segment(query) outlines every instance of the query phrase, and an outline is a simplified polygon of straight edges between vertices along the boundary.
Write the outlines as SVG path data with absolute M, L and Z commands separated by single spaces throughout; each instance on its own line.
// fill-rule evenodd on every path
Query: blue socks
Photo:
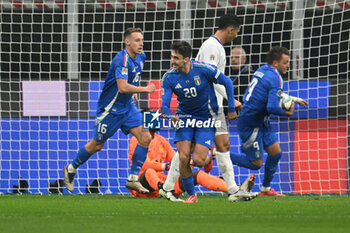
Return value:
M 265 163 L 265 170 L 263 184 L 264 187 L 270 187 L 271 182 L 275 174 L 277 167 L 278 164 L 280 160 L 282 153 L 273 156 L 269 155 L 268 155 L 266 160 Z M 230 155 L 232 163 L 238 166 L 247 168 L 253 170 L 257 170 L 261 168 L 253 164 L 249 161 L 245 155 L 236 154 L 231 152 Z
M 139 145 L 137 145 L 133 155 L 132 162 L 131 170 L 130 174 L 138 175 L 139 172 L 146 158 L 148 152 L 148 148 L 145 148 Z M 81 165 L 85 163 L 91 156 L 93 154 L 91 154 L 87 151 L 86 150 L 84 145 L 79 151 L 76 156 L 73 160 L 71 164 L 76 169 Z
M 130 174 L 134 175 L 138 175 L 140 170 L 142 167 L 147 156 L 148 150 L 148 148 L 145 148 L 139 145 L 137 145 L 134 152 L 132 159 L 132 164 L 130 172 Z
M 268 155 L 265 163 L 265 172 L 264 176 L 263 185 L 265 187 L 270 187 L 271 182 L 275 174 L 279 160 L 280 160 L 282 153 L 272 156 L 270 155 Z
M 185 190 L 189 195 L 195 195 L 194 184 L 194 180 L 193 175 L 192 175 L 187 178 L 182 178 L 182 182 Z
M 84 145 L 79 151 L 76 156 L 73 160 L 72 162 L 72 166 L 76 169 L 81 165 L 87 161 L 91 156 L 93 154 L 91 154 L 87 151 L 86 150 Z
M 232 163 L 238 166 L 247 168 L 253 170 L 257 170 L 261 168 L 253 164 L 249 161 L 245 155 L 238 154 L 230 152 L 230 156 Z

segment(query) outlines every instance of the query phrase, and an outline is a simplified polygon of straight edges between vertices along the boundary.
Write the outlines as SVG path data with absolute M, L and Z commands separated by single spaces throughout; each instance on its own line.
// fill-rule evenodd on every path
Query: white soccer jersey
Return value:
M 215 37 L 211 36 L 202 44 L 196 58 L 197 61 L 201 61 L 207 63 L 212 64 L 218 67 L 219 70 L 223 73 L 225 72 L 226 62 L 226 53 L 224 48 L 220 41 Z
M 226 53 L 224 47 L 220 41 L 215 37 L 211 36 L 202 44 L 196 57 L 196 60 L 199 61 L 205 62 L 217 66 L 219 70 L 223 73 L 225 73 L 226 61 Z M 221 107 L 223 104 L 223 96 L 226 100 L 227 98 L 226 92 L 224 87 L 225 86 L 223 86 L 219 84 L 214 84 L 216 94 L 218 102 L 218 105 Z

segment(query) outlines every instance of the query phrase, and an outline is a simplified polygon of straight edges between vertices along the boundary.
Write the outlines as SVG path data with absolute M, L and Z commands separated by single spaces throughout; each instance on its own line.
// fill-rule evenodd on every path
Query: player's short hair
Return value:
M 184 58 L 188 57 L 191 58 L 192 51 L 192 47 L 191 46 L 188 42 L 184 41 L 176 41 L 178 42 L 174 42 L 171 46 L 171 50 L 175 51 L 177 53 L 181 54 Z
M 226 14 L 221 16 L 218 21 L 218 30 L 221 30 L 226 29 L 226 28 L 231 26 L 235 28 L 239 28 L 241 25 L 242 24 L 240 18 L 235 15 L 230 13 L 231 14 Z
M 140 28 L 127 28 L 124 32 L 124 40 L 130 35 L 135 32 L 138 32 L 142 34 L 142 29 Z
M 278 61 L 282 59 L 282 55 L 284 54 L 289 56 L 290 54 L 287 48 L 278 46 L 273 46 L 275 47 L 270 48 L 266 56 L 266 62 L 271 65 L 273 62 L 274 61 Z

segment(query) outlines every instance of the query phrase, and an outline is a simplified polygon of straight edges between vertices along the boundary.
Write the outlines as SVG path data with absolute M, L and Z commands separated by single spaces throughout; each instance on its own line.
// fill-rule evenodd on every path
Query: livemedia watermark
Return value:
M 152 111 L 147 111 L 143 112 L 143 127 L 146 129 L 150 129 L 173 128 L 177 128 L 175 129 L 182 128 L 217 128 L 221 127 L 222 122 L 221 121 L 214 118 L 209 118 L 204 120 L 200 119 L 194 118 L 191 116 L 181 116 L 183 115 L 177 116 L 181 119 L 180 120 L 174 122 L 167 118 L 161 118 L 161 112 L 160 114 L 158 110 L 156 112 Z

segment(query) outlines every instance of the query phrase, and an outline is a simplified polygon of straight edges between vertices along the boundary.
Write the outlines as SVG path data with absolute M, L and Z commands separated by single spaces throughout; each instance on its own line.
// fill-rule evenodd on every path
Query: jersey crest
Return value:
M 201 80 L 199 76 L 195 76 L 194 79 L 195 84 L 198 86 L 201 84 Z

